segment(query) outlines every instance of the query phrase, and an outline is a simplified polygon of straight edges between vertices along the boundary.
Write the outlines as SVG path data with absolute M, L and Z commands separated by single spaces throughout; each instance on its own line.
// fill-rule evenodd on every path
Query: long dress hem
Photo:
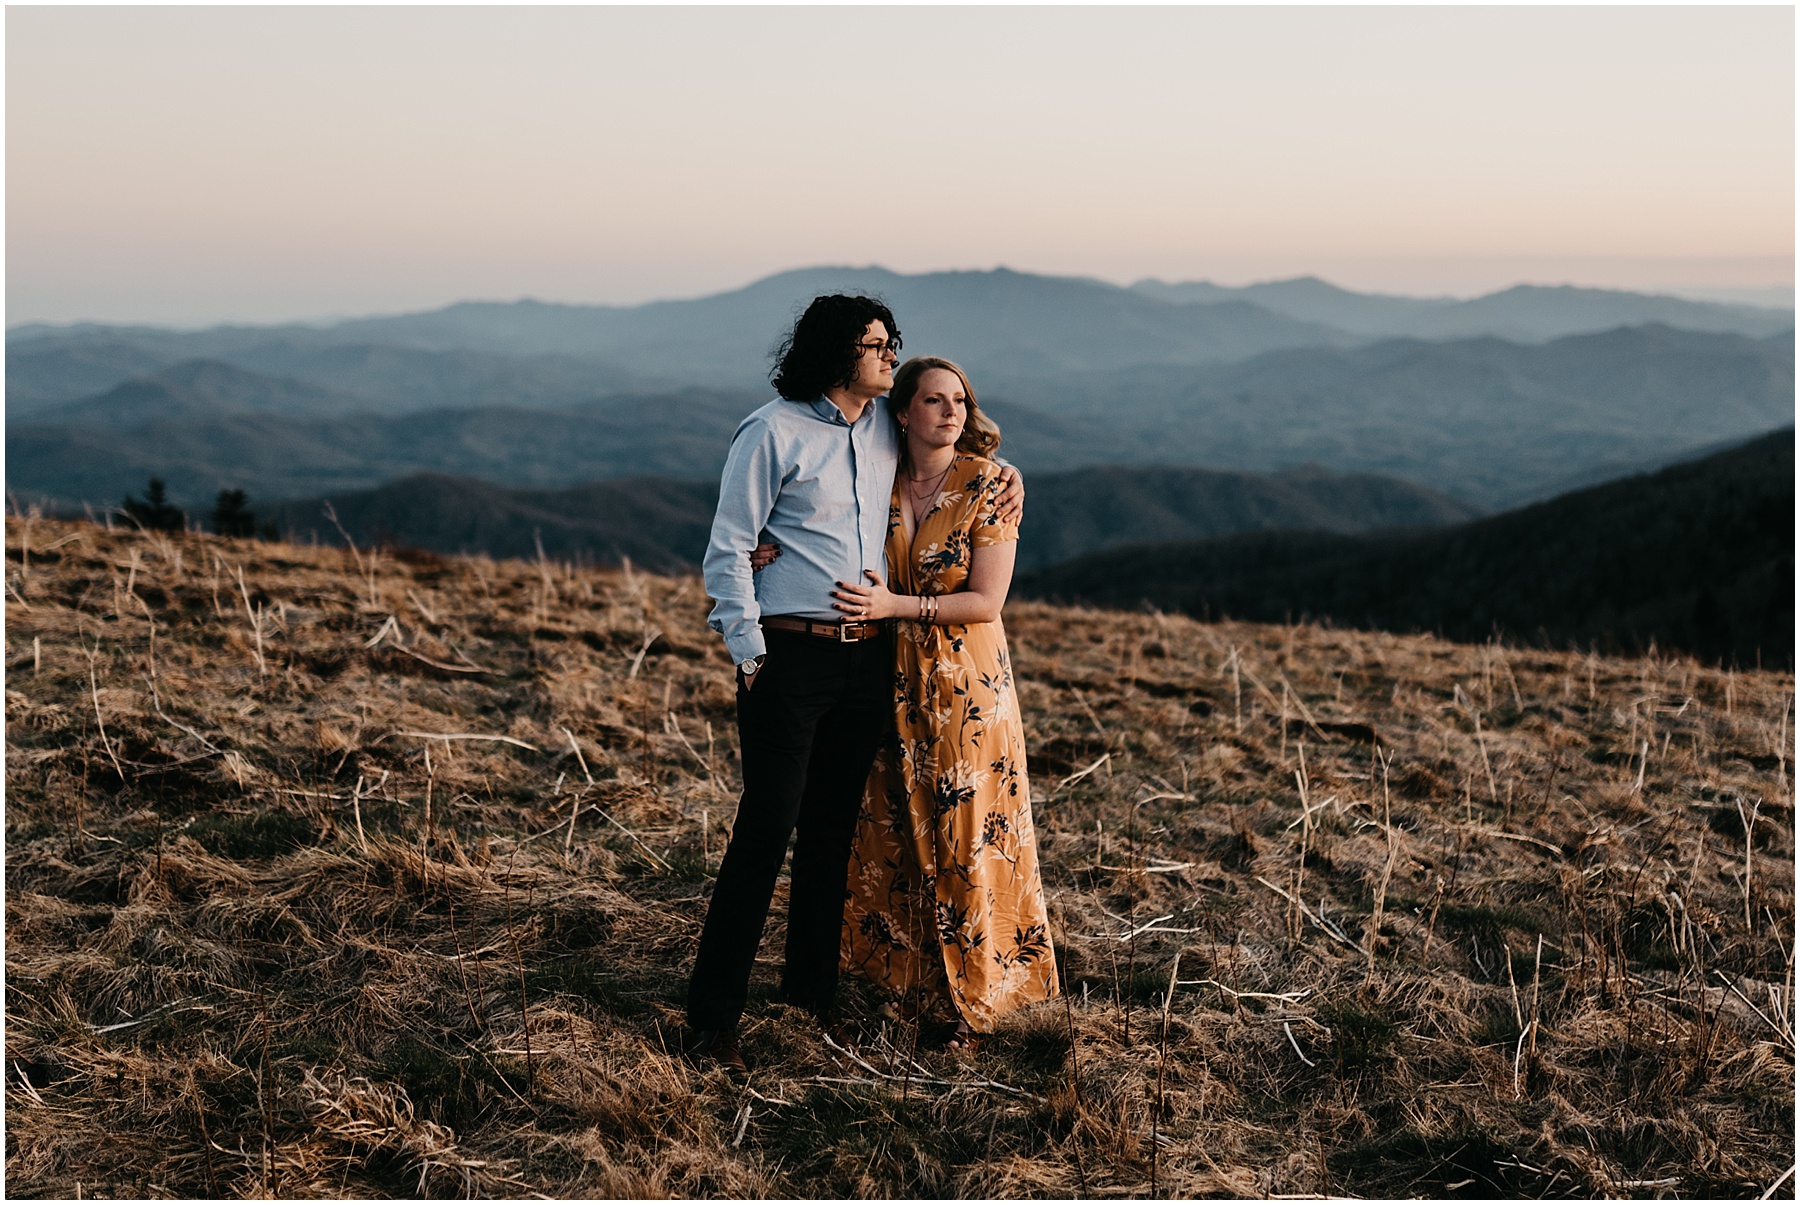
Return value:
M 895 624 L 896 731 L 878 755 L 867 788 L 851 857 L 842 945 L 844 967 L 911 1001 L 947 998 L 972 1030 L 991 1032 L 1000 1015 L 1057 994 L 1058 981 L 1036 852 L 1023 733 L 1003 624 L 933 625 L 904 621 Z M 901 518 L 901 483 L 897 481 L 886 541 L 891 589 L 902 595 L 945 595 L 966 588 L 975 548 L 1017 539 L 1017 528 L 998 519 L 999 467 L 985 458 L 958 455 L 937 501 L 908 541 Z

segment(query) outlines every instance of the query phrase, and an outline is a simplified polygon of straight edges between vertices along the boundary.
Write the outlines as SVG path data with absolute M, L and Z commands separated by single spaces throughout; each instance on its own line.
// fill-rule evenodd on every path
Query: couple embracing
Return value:
M 957 365 L 931 356 L 900 363 L 901 333 L 889 308 L 867 296 L 816 297 L 784 343 L 773 379 L 779 397 L 748 416 L 733 438 L 704 566 L 711 618 L 735 664 L 744 790 L 713 893 L 689 987 L 686 1051 L 738 1073 L 747 1070 L 736 1033 L 777 876 L 794 838 L 782 996 L 838 1034 L 835 1000 L 840 966 L 885 988 L 893 1009 L 954 1023 L 948 1045 L 971 1053 L 1004 1012 L 1056 994 L 1057 980 L 1036 856 L 1022 728 L 1000 613 L 1010 584 L 1023 492 L 1017 470 L 993 459 L 1000 435 Z

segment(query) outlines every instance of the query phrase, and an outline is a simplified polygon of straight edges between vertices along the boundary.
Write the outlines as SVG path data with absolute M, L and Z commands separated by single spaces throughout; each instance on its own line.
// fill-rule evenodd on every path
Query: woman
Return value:
M 998 428 L 981 413 L 965 373 L 949 360 L 919 356 L 898 369 L 889 402 L 904 446 L 891 500 L 886 551 L 889 581 L 869 572 L 867 585 L 839 583 L 835 606 L 849 618 L 893 620 L 897 663 L 897 734 L 875 761 L 853 849 L 843 943 L 845 966 L 892 991 L 905 1007 L 920 1010 L 948 1002 L 959 1018 L 950 1046 L 972 1052 L 1005 1012 L 1057 993 L 1057 978 L 1035 848 L 1023 734 L 1000 612 L 1010 586 L 1018 530 L 996 516 Z

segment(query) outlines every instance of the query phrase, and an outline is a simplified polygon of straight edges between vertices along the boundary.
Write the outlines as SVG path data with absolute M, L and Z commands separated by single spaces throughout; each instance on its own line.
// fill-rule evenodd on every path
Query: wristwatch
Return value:
M 758 655 L 741 661 L 737 666 L 738 671 L 747 678 L 758 672 L 764 663 L 765 655 Z

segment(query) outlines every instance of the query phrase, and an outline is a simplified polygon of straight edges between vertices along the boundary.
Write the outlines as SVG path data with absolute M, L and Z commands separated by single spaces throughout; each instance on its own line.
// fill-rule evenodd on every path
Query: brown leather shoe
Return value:
M 750 1074 L 750 1063 L 741 1052 L 737 1030 L 696 1030 L 691 1028 L 684 1028 L 681 1041 L 681 1051 L 690 1061 L 703 1070 L 711 1066 L 721 1067 L 734 1077 L 743 1078 Z

